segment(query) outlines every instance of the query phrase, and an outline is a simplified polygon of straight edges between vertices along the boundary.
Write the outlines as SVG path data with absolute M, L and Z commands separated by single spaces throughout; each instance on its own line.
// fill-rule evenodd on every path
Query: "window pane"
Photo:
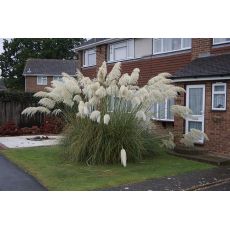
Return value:
M 191 129 L 197 129 L 202 131 L 202 122 L 194 121 L 189 121 L 188 124 L 188 131 L 190 132 Z
M 151 112 L 153 117 L 156 118 L 157 118 L 157 103 L 154 103 L 151 108 Z
M 225 94 L 215 94 L 214 97 L 214 108 L 224 108 L 225 106 Z
M 88 65 L 91 66 L 96 64 L 96 54 L 94 53 L 90 54 L 89 52 L 88 57 Z
M 119 60 L 126 59 L 127 55 L 126 53 L 127 49 L 126 47 L 123 47 L 119 48 L 115 48 L 114 51 L 114 60 Z
M 183 38 L 182 41 L 183 39 L 182 48 L 191 48 L 191 38 Z
M 202 105 L 203 107 L 203 89 L 201 88 L 190 88 L 189 91 L 189 107 L 192 111 L 194 115 L 202 115 L 203 110 Z
M 161 40 L 163 39 L 154 39 L 154 53 L 157 53 L 162 52 L 161 47 Z
M 172 39 L 168 38 L 164 38 L 163 41 L 163 52 L 168 52 L 172 51 Z
M 172 50 L 180 50 L 181 48 L 181 38 L 173 38 L 172 41 Z
M 173 120 L 171 119 L 175 118 L 173 117 L 173 113 L 171 111 L 171 106 L 175 104 L 174 99 L 175 98 L 170 98 L 172 99 L 168 99 L 167 102 L 167 119 Z
M 158 118 L 161 119 L 165 119 L 165 103 L 160 103 L 158 107 Z
M 230 38 L 214 38 L 214 44 L 222 43 L 227 42 L 229 42 L 230 40 Z
M 214 85 L 214 89 L 215 93 L 217 91 L 225 91 L 225 86 L 223 85 L 216 85 L 215 87 Z

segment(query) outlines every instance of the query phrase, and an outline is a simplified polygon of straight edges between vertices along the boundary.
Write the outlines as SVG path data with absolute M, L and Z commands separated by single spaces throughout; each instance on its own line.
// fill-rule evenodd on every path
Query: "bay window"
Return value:
M 212 110 L 226 110 L 226 83 L 214 83 L 216 84 L 212 84 Z
M 174 121 L 174 117 L 172 112 L 171 111 L 171 106 L 174 105 L 174 98 L 169 98 L 171 99 L 166 99 L 164 102 L 160 103 L 154 103 L 152 107 L 151 111 L 153 115 L 153 119 L 157 120 L 168 121 Z

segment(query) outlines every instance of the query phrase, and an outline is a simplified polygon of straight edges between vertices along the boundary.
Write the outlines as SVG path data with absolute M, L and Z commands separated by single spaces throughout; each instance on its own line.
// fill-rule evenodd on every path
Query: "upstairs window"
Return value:
M 182 50 L 189 49 L 191 48 L 191 38 L 154 38 L 153 41 L 153 54 L 158 54 L 165 53 Z
M 37 85 L 47 85 L 47 76 L 37 76 Z
M 213 43 L 214 45 L 228 43 L 230 42 L 230 38 L 213 38 Z
M 96 65 L 96 49 L 92 49 L 84 51 L 84 65 L 85 67 L 94 66 Z
M 154 103 L 152 107 L 151 111 L 153 114 L 153 119 L 157 120 L 168 121 L 174 121 L 174 117 L 172 112 L 171 111 L 171 106 L 175 104 L 174 98 L 169 98 L 171 99 L 166 99 L 165 102 L 161 103 Z
M 226 83 L 214 83 L 216 84 L 212 84 L 212 110 L 226 110 Z
M 109 45 L 109 49 L 108 60 L 111 61 L 117 61 L 130 59 L 134 58 L 134 39 L 131 39 L 117 43 L 114 43 Z

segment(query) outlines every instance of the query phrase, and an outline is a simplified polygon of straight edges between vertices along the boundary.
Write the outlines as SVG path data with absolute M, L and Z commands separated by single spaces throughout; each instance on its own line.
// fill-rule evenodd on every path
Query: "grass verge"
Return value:
M 60 149 L 57 145 L 50 147 L 40 147 L 16 149 L 8 149 L 1 152 L 9 159 L 38 179 L 42 184 L 50 190 L 70 190 L 74 191 L 79 190 L 93 190 L 106 188 L 123 184 L 139 182 L 148 179 L 170 176 L 198 170 L 208 169 L 214 167 L 214 166 L 204 163 L 192 161 L 166 154 L 163 150 L 159 150 L 157 154 L 153 158 L 144 160 L 139 163 L 129 163 L 125 169 L 120 165 L 87 166 L 82 164 L 64 162 L 59 158 Z

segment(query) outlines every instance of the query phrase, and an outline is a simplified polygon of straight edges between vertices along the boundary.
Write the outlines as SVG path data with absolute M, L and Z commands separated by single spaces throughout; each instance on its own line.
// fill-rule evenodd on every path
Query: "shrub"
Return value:
M 24 110 L 22 114 L 33 115 L 37 112 L 49 114 L 61 115 L 68 124 L 65 133 L 65 137 L 63 141 L 63 156 L 68 160 L 92 164 L 116 163 L 120 161 L 125 167 L 127 158 L 128 161 L 137 161 L 143 158 L 147 154 L 151 152 L 158 140 L 157 135 L 150 132 L 149 127 L 150 118 L 154 115 L 151 111 L 153 103 L 166 101 L 164 99 L 175 98 L 179 92 L 184 92 L 184 89 L 171 84 L 172 80 L 168 79 L 171 75 L 167 73 L 162 73 L 150 79 L 146 85 L 142 87 L 138 87 L 139 72 L 138 68 L 134 69 L 131 75 L 125 74 L 121 75 L 120 68 L 120 63 L 116 63 L 108 75 L 106 64 L 104 61 L 97 74 L 97 78 L 93 79 L 85 77 L 79 72 L 77 80 L 63 73 L 63 82 L 57 81 L 52 81 L 52 87 L 46 87 L 47 92 L 39 92 L 34 95 L 41 98 L 39 102 L 40 106 L 36 107 L 30 107 Z M 175 113 L 185 118 L 191 111 L 184 107 L 177 105 L 174 109 Z

